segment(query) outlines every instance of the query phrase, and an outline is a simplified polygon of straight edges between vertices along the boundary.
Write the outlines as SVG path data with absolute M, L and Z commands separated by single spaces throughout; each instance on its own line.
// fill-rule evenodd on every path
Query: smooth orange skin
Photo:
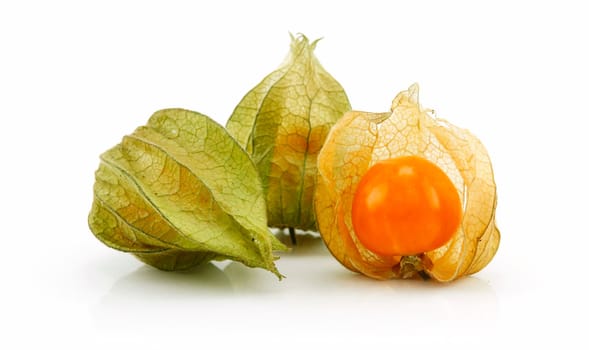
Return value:
M 461 201 L 457 190 L 443 170 L 433 163 L 423 158 L 415 156 L 406 156 L 386 160 L 375 164 L 363 175 L 355 192 L 352 205 L 352 222 L 355 233 L 360 241 L 368 250 L 383 256 L 414 255 L 430 251 L 442 246 L 451 239 L 461 223 L 462 215 Z

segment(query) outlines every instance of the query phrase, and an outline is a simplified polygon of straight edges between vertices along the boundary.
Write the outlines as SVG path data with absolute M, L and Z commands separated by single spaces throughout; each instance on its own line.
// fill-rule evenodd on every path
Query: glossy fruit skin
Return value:
M 459 194 L 449 177 L 435 164 L 421 157 L 415 156 L 403 156 L 382 161 L 375 164 L 363 175 L 355 191 L 352 206 L 352 223 L 357 237 L 368 250 L 383 256 L 403 256 L 414 255 L 430 251 L 442 246 L 452 238 L 461 223 L 462 215 L 462 206 Z

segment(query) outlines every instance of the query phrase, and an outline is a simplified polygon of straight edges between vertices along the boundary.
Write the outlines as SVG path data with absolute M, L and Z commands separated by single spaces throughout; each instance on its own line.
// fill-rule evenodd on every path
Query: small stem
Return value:
M 297 242 L 295 233 L 295 229 L 292 227 L 290 227 L 288 228 L 291 241 L 291 242 L 293 245 L 297 245 Z
M 422 270 L 424 270 L 421 256 L 415 255 L 408 256 L 403 256 L 400 262 L 400 276 L 403 278 L 411 278 L 417 274 L 421 276 L 425 280 L 430 277 Z

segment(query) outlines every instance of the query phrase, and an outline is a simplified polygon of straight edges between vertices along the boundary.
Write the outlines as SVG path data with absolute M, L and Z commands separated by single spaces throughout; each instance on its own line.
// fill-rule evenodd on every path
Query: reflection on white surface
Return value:
M 312 235 L 300 236 L 298 245 L 289 252 L 283 254 L 278 262 L 279 270 L 288 277 L 279 282 L 275 276 L 264 270 L 248 268 L 238 263 L 208 264 L 186 272 L 162 272 L 144 265 L 117 280 L 92 309 L 95 326 L 106 332 L 139 334 L 145 331 L 189 332 L 194 335 L 209 336 L 228 329 L 242 336 L 262 331 L 278 335 L 293 332 L 304 334 L 304 339 L 315 336 L 325 340 L 338 339 L 340 332 L 357 334 L 365 341 L 381 341 L 397 337 L 400 342 L 409 341 L 416 336 L 422 337 L 427 329 L 428 336 L 444 336 L 445 332 L 455 332 L 455 326 L 473 331 L 494 327 L 498 316 L 499 303 L 491 285 L 475 277 L 468 277 L 450 284 L 441 284 L 430 281 L 410 280 L 376 281 L 348 271 L 338 264 L 330 255 L 319 238 Z M 447 341 L 461 340 L 451 335 Z

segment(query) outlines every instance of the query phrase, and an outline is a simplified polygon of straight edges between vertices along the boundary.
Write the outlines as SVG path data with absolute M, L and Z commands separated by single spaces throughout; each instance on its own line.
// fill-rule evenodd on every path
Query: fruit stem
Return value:
M 420 256 L 416 255 L 412 255 L 408 256 L 403 256 L 400 262 L 400 274 L 401 278 L 411 278 L 417 274 L 419 274 L 425 281 L 427 274 L 423 271 L 424 269 Z
M 293 245 L 297 245 L 297 242 L 295 233 L 295 229 L 292 227 L 290 227 L 288 228 L 291 241 L 291 242 Z

